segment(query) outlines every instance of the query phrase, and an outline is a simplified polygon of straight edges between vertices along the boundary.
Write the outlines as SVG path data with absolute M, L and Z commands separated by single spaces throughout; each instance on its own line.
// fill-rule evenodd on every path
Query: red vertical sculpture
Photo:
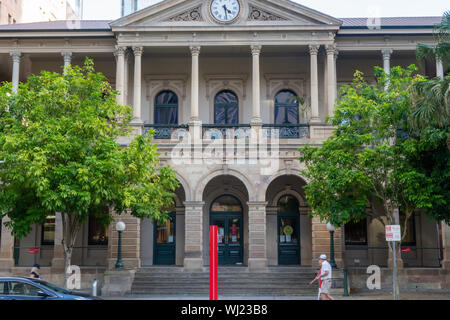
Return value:
M 210 300 L 218 300 L 218 226 L 210 226 Z

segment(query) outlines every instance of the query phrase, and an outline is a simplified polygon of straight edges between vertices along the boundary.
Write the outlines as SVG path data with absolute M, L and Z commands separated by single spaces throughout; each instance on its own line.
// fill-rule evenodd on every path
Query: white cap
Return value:
M 325 254 L 321 254 L 323 255 L 320 255 L 320 259 L 325 260 L 327 260 L 327 256 Z

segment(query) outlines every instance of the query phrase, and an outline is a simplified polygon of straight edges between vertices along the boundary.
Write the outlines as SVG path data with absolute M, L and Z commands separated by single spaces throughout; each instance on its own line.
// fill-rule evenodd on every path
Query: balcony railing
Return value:
M 204 140 L 227 139 L 243 139 L 251 137 L 251 124 L 245 124 L 227 125 L 219 124 L 202 124 L 202 136 Z M 271 139 L 277 138 L 282 139 L 303 139 L 311 137 L 310 136 L 309 124 L 263 124 L 263 137 Z M 154 124 L 146 124 L 144 127 L 144 134 L 148 134 L 151 129 L 155 130 L 154 139 L 165 140 L 169 140 L 173 139 L 178 140 L 177 136 L 184 136 L 189 129 L 187 124 L 180 125 Z
M 203 139 L 207 140 L 222 139 L 243 139 L 251 137 L 251 128 L 250 124 L 229 125 L 215 124 L 203 124 L 202 127 L 202 133 Z
M 277 137 L 280 139 L 302 139 L 311 137 L 310 136 L 309 124 L 264 124 L 263 127 L 263 133 L 265 138 L 273 138 Z
M 176 136 L 177 133 L 183 133 L 187 131 L 188 129 L 188 125 L 182 125 L 174 124 L 176 125 L 160 124 L 146 124 L 144 127 L 144 134 L 148 134 L 151 129 L 155 130 L 154 139 L 167 140 L 169 140 Z

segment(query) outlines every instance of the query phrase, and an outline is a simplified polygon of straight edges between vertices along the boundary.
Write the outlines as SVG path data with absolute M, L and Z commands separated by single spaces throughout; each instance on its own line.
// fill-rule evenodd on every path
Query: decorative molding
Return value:
M 148 100 L 155 94 L 161 90 L 167 89 L 171 89 L 175 91 L 175 93 L 180 94 L 183 99 L 187 98 L 186 97 L 187 91 L 187 83 L 188 75 L 184 74 L 176 74 L 172 75 L 145 75 L 144 77 L 146 84 L 147 90 L 146 95 Z
M 133 53 L 134 51 L 134 56 L 142 56 L 144 49 L 143 47 L 132 47 Z
M 20 62 L 20 61 L 22 57 L 22 53 L 18 51 L 14 51 L 10 53 L 10 55 L 12 58 L 13 62 L 17 62 L 16 63 Z
M 190 47 L 191 55 L 194 56 L 198 56 L 200 55 L 201 47 L 199 46 L 190 46 L 189 49 Z
M 272 100 L 277 92 L 283 89 L 289 89 L 294 91 L 297 95 L 302 96 L 305 94 L 305 82 L 306 76 L 303 74 L 265 74 L 264 77 L 266 81 L 266 99 Z
M 319 51 L 320 47 L 320 45 L 309 45 L 309 50 L 311 55 L 317 55 Z
M 248 20 L 251 21 L 285 21 L 288 20 L 284 18 L 267 11 L 259 8 L 253 5 L 250 5 Z
M 258 55 L 260 55 L 262 48 L 262 46 L 260 45 L 251 45 L 251 51 L 253 56 Z
M 209 75 L 205 75 L 206 89 L 206 97 L 208 101 L 213 93 L 219 90 L 229 90 L 238 91 L 235 93 L 244 98 L 242 99 L 246 99 L 246 91 L 248 75 L 244 74 L 238 74 L 234 75 L 228 74 L 211 74 Z
M 393 50 L 391 49 L 383 49 L 381 50 L 382 54 L 384 60 L 390 60 L 392 53 L 393 55 Z
M 180 22 L 197 21 L 204 21 L 201 11 L 202 5 L 190 9 L 170 18 L 164 21 Z

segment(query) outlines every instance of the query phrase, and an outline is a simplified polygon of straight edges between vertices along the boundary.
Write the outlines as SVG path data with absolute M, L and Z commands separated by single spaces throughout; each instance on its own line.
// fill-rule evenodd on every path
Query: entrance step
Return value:
M 315 277 L 318 269 L 305 267 L 270 267 L 266 270 L 261 272 L 249 272 L 248 267 L 230 267 L 219 267 L 219 295 L 260 295 L 281 296 L 302 295 L 315 296 L 317 293 L 317 285 L 309 286 L 309 282 Z M 184 272 L 183 267 L 150 267 L 137 269 L 132 287 L 131 294 L 142 295 L 148 294 L 173 295 L 197 294 L 206 295 L 209 293 L 209 268 L 206 266 L 202 272 Z M 335 276 L 340 278 L 340 272 L 336 271 Z

